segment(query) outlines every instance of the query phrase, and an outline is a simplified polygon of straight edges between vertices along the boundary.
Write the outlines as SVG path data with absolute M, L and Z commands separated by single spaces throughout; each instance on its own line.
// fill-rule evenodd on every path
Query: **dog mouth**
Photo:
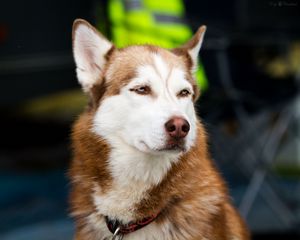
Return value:
M 148 146 L 144 141 L 141 142 L 145 148 L 151 151 L 151 150 L 155 152 L 184 152 L 186 151 L 186 147 L 185 146 L 184 141 L 168 141 L 166 145 L 160 148 L 157 148 L 153 149 Z
M 176 151 L 185 152 L 185 148 L 181 145 L 175 144 L 171 144 L 173 145 L 168 145 L 165 147 L 158 150 L 160 151 Z
M 169 140 L 165 146 L 162 148 L 158 150 L 161 151 L 174 151 L 185 152 L 186 150 L 185 146 L 184 141 L 180 140 Z

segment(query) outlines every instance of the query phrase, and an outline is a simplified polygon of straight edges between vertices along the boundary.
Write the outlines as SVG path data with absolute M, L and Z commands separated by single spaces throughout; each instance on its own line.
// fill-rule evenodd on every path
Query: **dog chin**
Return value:
M 151 147 L 143 141 L 140 141 L 139 144 L 137 144 L 136 148 L 140 151 L 149 154 L 157 155 L 164 154 L 180 154 L 186 152 L 187 150 L 186 146 L 183 144 L 166 144 L 165 146 L 159 147 Z
M 184 145 L 178 144 L 171 144 L 167 145 L 163 148 L 162 148 L 157 151 L 163 152 L 161 151 L 168 152 L 186 152 L 186 147 Z

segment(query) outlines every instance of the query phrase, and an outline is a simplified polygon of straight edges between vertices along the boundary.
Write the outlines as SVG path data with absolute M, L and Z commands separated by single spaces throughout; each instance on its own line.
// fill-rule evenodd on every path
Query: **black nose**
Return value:
M 170 137 L 178 139 L 182 139 L 182 138 L 186 137 L 190 129 L 190 125 L 189 125 L 188 121 L 180 117 L 174 117 L 165 123 L 165 128 Z

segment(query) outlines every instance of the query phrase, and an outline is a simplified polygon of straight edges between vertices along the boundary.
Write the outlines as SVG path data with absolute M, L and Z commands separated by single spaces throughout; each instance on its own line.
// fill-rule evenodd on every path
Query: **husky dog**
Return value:
M 198 55 L 206 28 L 202 26 L 186 44 L 178 48 L 170 50 L 151 45 L 133 45 L 119 50 L 99 32 L 86 21 L 78 19 L 73 24 L 73 51 L 76 64 L 78 80 L 89 99 L 89 104 L 73 126 L 72 140 L 74 157 L 69 172 L 72 184 L 70 199 L 71 203 L 71 211 L 76 223 L 75 240 L 103 240 L 107 239 L 142 240 L 241 240 L 250 239 L 244 223 L 231 203 L 226 186 L 213 164 L 208 151 L 206 133 L 195 112 L 194 104 L 199 94 L 194 75 L 197 64 Z

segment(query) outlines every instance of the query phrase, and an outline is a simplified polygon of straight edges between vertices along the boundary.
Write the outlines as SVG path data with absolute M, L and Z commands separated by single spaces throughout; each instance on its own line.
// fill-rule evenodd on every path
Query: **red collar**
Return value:
M 152 215 L 141 220 L 136 222 L 130 222 L 127 224 L 122 224 L 120 221 L 116 220 L 108 219 L 110 218 L 106 216 L 105 218 L 107 227 L 111 233 L 115 234 L 118 228 L 119 228 L 118 234 L 121 235 L 129 234 L 130 233 L 134 232 L 146 226 L 155 220 L 159 214 L 154 214 L 156 215 Z

